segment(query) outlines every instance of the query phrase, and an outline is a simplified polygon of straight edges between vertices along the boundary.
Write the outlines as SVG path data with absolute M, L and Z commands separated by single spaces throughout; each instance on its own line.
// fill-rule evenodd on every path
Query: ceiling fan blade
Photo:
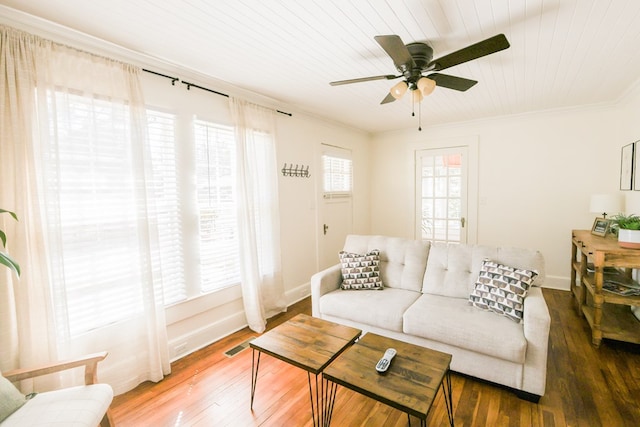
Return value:
M 395 35 L 380 35 L 373 37 L 392 59 L 396 67 L 400 72 L 404 72 L 405 70 L 414 68 L 416 65 L 409 51 L 399 36 Z
M 359 78 L 345 80 L 330 82 L 330 85 L 333 86 L 348 84 L 355 83 L 384 79 L 389 80 L 401 77 L 402 76 L 386 75 L 378 75 L 380 76 L 375 76 Z
M 384 104 L 392 102 L 396 100 L 397 99 L 390 94 L 392 93 L 388 93 L 386 97 L 382 100 L 380 104 Z
M 439 71 L 466 62 L 509 48 L 511 46 L 503 33 L 482 41 L 476 43 L 432 61 L 428 65 L 432 71 Z
M 434 73 L 427 76 L 430 79 L 434 80 L 437 86 L 443 87 L 460 91 L 465 91 L 477 84 L 479 82 L 472 80 L 458 77 L 444 74 Z

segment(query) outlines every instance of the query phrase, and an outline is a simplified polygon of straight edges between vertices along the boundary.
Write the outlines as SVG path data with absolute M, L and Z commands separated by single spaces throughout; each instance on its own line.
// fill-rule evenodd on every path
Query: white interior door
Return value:
M 416 217 L 415 230 L 416 238 L 433 241 L 440 241 L 450 243 L 466 243 L 468 234 L 468 147 L 452 147 L 448 148 L 420 150 L 416 152 Z
M 319 268 L 323 269 L 339 263 L 338 253 L 343 248 L 346 236 L 352 232 L 353 216 L 352 190 L 353 186 L 353 169 L 350 150 L 334 146 L 322 145 L 321 168 L 323 174 L 322 181 L 320 208 L 318 237 L 319 247 Z

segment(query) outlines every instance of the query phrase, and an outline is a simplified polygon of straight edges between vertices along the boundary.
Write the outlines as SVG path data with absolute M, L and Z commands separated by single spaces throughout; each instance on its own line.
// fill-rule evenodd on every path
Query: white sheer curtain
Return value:
M 0 285 L 0 369 L 104 350 L 111 354 L 100 366 L 100 380 L 112 384 L 117 394 L 123 392 L 146 380 L 158 381 L 170 371 L 158 255 L 156 210 L 153 203 L 149 148 L 147 143 L 145 107 L 139 80 L 138 68 L 44 40 L 7 27 L 0 27 L 2 32 L 0 51 L 3 77 L 0 81 L 0 116 L 2 120 L 2 143 L 0 147 L 0 206 L 16 212 L 21 220 L 16 225 L 6 224 L 12 254 L 20 262 L 23 273 L 19 281 L 3 272 L 1 279 L 8 283 Z M 76 381 L 62 377 L 61 382 Z
M 0 269 L 0 369 L 16 368 L 46 362 L 58 356 L 48 287 L 49 277 L 46 259 L 47 252 L 43 240 L 45 233 L 40 220 L 43 216 L 38 199 L 38 184 L 40 179 L 37 168 L 33 123 L 37 120 L 35 104 L 36 66 L 38 51 L 46 52 L 50 47 L 50 43 L 6 27 L 0 27 L 0 207 L 17 212 L 20 222 L 4 220 L 3 228 L 7 234 L 8 252 L 20 263 L 22 274 L 19 280 L 5 268 Z
M 230 97 L 230 107 L 235 129 L 237 164 L 238 211 L 239 225 L 241 274 L 243 302 L 249 327 L 256 332 L 264 332 L 268 318 L 287 309 L 281 275 L 280 242 L 280 234 L 277 185 L 277 163 L 275 145 L 276 122 L 275 111 L 263 107 Z

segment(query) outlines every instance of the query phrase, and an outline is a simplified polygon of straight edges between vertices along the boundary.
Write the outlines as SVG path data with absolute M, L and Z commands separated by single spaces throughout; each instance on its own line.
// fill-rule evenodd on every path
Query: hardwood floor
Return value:
M 552 318 L 549 348 L 547 390 L 538 404 L 521 400 L 508 389 L 458 374 L 452 374 L 454 416 L 456 426 L 614 426 L 640 426 L 640 346 L 605 340 L 598 350 L 591 346 L 590 331 L 584 319 L 579 317 L 569 292 L 544 289 L 544 293 Z M 312 426 L 306 372 L 267 356 L 261 358 L 259 378 L 252 413 L 250 406 L 251 349 L 247 349 L 228 359 L 224 352 L 256 335 L 247 328 L 173 363 L 171 374 L 158 384 L 144 383 L 128 393 L 116 397 L 111 407 L 113 419 L 118 427 L 133 426 Z M 407 426 L 407 415 L 340 387 L 337 395 L 332 426 Z M 428 426 L 447 426 L 448 420 L 444 400 L 440 392 L 428 419 Z M 305 299 L 269 321 L 269 329 L 301 312 L 310 314 L 310 299 Z M 412 420 L 412 425 L 419 425 L 417 418 Z

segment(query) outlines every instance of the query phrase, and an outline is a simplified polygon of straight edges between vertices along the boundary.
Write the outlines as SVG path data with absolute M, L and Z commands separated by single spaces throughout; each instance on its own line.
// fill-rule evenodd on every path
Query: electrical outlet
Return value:
M 187 342 L 182 342 L 184 343 L 177 344 L 174 348 L 174 355 L 177 356 L 186 352 L 187 346 Z

